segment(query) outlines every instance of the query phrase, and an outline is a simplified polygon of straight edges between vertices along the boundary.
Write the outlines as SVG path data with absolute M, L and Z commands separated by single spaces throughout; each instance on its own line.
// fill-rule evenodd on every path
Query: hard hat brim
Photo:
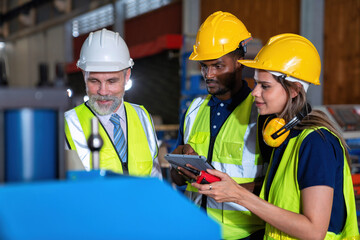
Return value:
M 263 70 L 270 71 L 278 72 L 279 70 L 274 68 L 274 69 L 268 67 L 264 67 L 259 61 L 253 60 L 238 60 L 238 62 L 245 66 L 250 68 Z M 316 81 L 310 82 L 315 85 L 320 85 L 320 80 Z M 291 74 L 286 72 L 282 72 L 285 74 L 290 76 Z M 299 78 L 299 80 L 301 80 L 307 82 L 309 81 L 307 81 Z
M 133 66 L 133 64 L 128 64 L 117 62 L 106 63 L 102 62 L 89 62 L 85 63 L 79 62 L 78 61 L 77 66 L 84 71 L 89 72 L 114 72 L 121 71 L 125 69 Z
M 255 60 L 238 60 L 238 62 L 245 66 L 256 69 L 268 70 L 272 70 L 270 69 L 268 69 L 262 66 L 261 67 L 261 63 L 260 65 L 259 62 Z
M 228 53 L 225 54 L 223 53 L 213 54 L 206 54 L 208 55 L 204 54 L 200 55 L 193 52 L 192 52 L 189 58 L 189 60 L 198 61 L 204 61 L 217 59 L 222 57 Z

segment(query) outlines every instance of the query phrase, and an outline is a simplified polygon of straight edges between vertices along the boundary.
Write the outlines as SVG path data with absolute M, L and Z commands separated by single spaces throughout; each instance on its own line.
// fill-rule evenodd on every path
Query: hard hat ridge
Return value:
M 87 45 L 90 46 L 92 42 L 93 36 L 93 32 L 91 32 L 88 37 L 88 40 Z M 85 43 L 86 43 L 86 42 L 85 41 Z
M 199 61 L 206 60 L 210 60 L 219 58 L 235 50 L 239 47 L 244 46 L 250 38 L 251 40 L 251 34 L 247 30 L 244 24 L 236 17 L 232 14 L 227 12 L 217 11 L 209 16 L 200 27 L 197 34 L 196 41 L 195 45 L 193 47 L 193 51 L 189 59 Z
M 133 61 L 130 57 L 129 50 L 125 42 L 118 33 L 108 30 L 104 28 L 104 29 L 95 32 L 91 32 L 88 37 L 85 41 L 81 49 L 80 58 L 77 63 L 77 66 L 84 71 L 95 72 L 110 72 L 119 71 L 133 66 Z

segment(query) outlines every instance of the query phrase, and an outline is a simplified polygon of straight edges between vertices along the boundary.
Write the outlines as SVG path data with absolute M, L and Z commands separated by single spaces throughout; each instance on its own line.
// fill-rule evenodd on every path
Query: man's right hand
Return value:
M 189 172 L 184 169 L 182 169 L 180 170 L 184 173 L 179 172 L 180 169 L 171 168 L 171 174 L 172 180 L 176 185 L 181 186 L 186 184 L 186 181 L 192 180 L 187 176 L 186 172 Z M 195 155 L 198 155 L 195 151 L 189 144 L 184 144 L 186 145 L 180 145 L 171 153 L 174 154 Z M 190 176 L 194 174 L 189 173 Z
M 198 155 L 195 151 L 191 146 L 192 145 L 186 144 L 184 145 L 179 145 L 172 153 L 172 154 L 176 154 L 193 155 Z

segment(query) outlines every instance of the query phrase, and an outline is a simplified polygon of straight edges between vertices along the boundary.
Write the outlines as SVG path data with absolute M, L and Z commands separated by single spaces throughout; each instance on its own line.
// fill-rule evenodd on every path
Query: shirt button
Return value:
M 225 105 L 222 103 L 220 103 L 220 106 L 223 107 Z
M 213 125 L 213 128 L 216 129 L 216 125 Z
M 217 116 L 220 116 L 220 112 L 217 112 Z

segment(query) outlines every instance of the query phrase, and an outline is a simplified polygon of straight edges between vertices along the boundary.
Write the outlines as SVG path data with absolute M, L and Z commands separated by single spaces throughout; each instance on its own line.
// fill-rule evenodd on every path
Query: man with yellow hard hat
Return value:
M 265 173 L 264 163 L 260 156 L 259 144 L 257 142 L 257 120 L 258 116 L 253 96 L 250 95 L 251 90 L 242 78 L 242 65 L 237 60 L 243 59 L 246 51 L 246 45 L 252 38 L 245 26 L 239 19 L 230 13 L 218 11 L 209 16 L 201 26 L 198 32 L 192 54 L 188 59 L 199 62 L 209 95 L 194 99 L 184 115 L 180 125 L 178 140 L 178 146 L 173 153 L 178 154 L 196 154 L 205 156 L 214 168 L 228 174 L 238 183 L 254 192 L 255 186 L 261 186 L 261 180 Z M 234 203 L 218 203 L 212 198 L 202 195 L 184 179 L 183 175 L 194 178 L 195 176 L 181 168 L 171 170 L 173 181 L 178 185 L 187 185 L 185 193 L 192 201 L 204 208 L 211 217 L 222 225 L 222 239 L 262 239 L 264 224 L 258 217 L 242 206 Z

